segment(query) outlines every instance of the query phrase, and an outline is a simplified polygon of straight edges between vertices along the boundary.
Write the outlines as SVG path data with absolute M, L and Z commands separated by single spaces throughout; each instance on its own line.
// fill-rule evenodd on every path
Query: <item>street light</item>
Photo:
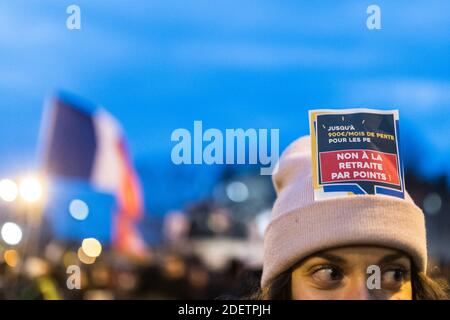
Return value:
M 42 185 L 38 178 L 34 177 L 28 177 L 23 179 L 20 183 L 19 188 L 21 198 L 26 202 L 30 203 L 34 203 L 40 200 L 42 196 L 43 190 Z
M 15 245 L 19 243 L 21 241 L 22 237 L 22 231 L 20 227 L 16 224 L 12 222 L 7 222 L 2 226 L 1 231 L 1 235 L 3 239 L 7 244 L 11 245 Z
M 0 182 L 0 198 L 7 202 L 12 202 L 17 198 L 18 194 L 18 189 L 17 184 L 13 181 L 9 179 L 2 179 Z

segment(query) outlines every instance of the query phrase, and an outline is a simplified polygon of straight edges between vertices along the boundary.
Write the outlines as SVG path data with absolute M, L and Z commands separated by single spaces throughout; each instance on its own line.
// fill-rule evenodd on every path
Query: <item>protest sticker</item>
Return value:
M 315 200 L 367 194 L 381 194 L 400 198 L 404 198 L 404 178 L 403 165 L 399 149 L 399 117 L 398 110 L 348 109 L 336 110 L 322 109 L 309 111 L 312 159 L 312 175 Z

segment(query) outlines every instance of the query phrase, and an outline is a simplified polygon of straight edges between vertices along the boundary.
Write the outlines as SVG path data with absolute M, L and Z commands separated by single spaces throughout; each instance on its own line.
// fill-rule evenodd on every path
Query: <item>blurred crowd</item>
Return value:
M 150 246 L 149 256 L 145 260 L 118 254 L 105 243 L 102 253 L 91 262 L 80 258 L 77 243 L 69 243 L 49 237 L 44 222 L 37 244 L 28 243 L 28 250 L 12 249 L 3 243 L 0 247 L 0 299 L 209 299 L 247 296 L 257 289 L 261 272 L 263 234 L 270 215 L 270 206 L 274 198 L 274 193 L 262 200 L 256 197 L 254 206 L 244 201 L 252 193 L 247 191 L 257 184 L 261 191 L 270 188 L 270 179 L 250 175 L 226 180 L 223 185 L 227 200 L 221 201 L 220 192 L 211 198 L 191 203 L 182 209 L 168 212 L 159 226 L 163 238 L 158 244 Z M 418 205 L 422 207 L 427 217 L 429 239 L 430 271 L 432 275 L 450 280 L 450 252 L 447 247 L 450 224 L 450 199 L 446 179 L 442 178 L 430 182 L 408 173 L 407 178 L 410 193 Z M 68 266 L 79 266 L 79 274 L 69 272 Z M 79 275 L 80 288 L 72 288 L 73 281 Z
M 92 264 L 79 263 L 76 251 L 69 247 L 63 247 L 54 243 L 47 245 L 44 256 L 40 257 L 33 256 L 25 257 L 5 257 L 0 266 L 0 299 L 7 299 L 189 299 L 199 299 L 225 297 L 238 297 L 251 293 L 258 284 L 260 270 L 247 265 L 242 261 L 236 258 L 231 258 L 220 268 L 214 268 L 205 263 L 200 256 L 192 252 L 182 252 L 171 249 L 161 249 L 152 251 L 151 258 L 147 261 L 134 261 L 116 254 L 112 251 L 106 251 Z M 70 272 L 68 266 L 79 266 L 80 288 L 72 287 L 74 279 L 79 274 Z

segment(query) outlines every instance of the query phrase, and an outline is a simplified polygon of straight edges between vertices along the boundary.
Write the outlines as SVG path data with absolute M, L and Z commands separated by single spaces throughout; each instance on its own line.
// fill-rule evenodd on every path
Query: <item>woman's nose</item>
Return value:
M 370 289 L 368 288 L 367 284 L 366 279 L 361 277 L 360 279 L 358 276 L 358 279 L 356 279 L 349 284 L 345 291 L 345 297 L 342 299 L 349 300 L 375 300 L 377 299 L 376 290 Z

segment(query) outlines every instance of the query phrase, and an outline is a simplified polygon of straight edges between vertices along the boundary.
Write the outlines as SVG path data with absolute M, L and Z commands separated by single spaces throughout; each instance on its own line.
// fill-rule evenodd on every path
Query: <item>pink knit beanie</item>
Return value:
M 272 178 L 277 194 L 277 198 L 273 207 L 271 221 L 265 232 L 263 270 L 261 285 L 264 289 L 277 276 L 297 263 L 302 259 L 316 252 L 335 247 L 354 245 L 378 245 L 401 250 L 409 255 L 418 269 L 425 272 L 427 261 L 426 234 L 424 216 L 420 208 L 416 206 L 407 192 L 404 199 L 380 195 L 360 195 L 349 197 L 314 201 L 311 168 L 311 146 L 310 137 L 306 136 L 295 141 L 285 150 L 280 159 L 278 169 Z

